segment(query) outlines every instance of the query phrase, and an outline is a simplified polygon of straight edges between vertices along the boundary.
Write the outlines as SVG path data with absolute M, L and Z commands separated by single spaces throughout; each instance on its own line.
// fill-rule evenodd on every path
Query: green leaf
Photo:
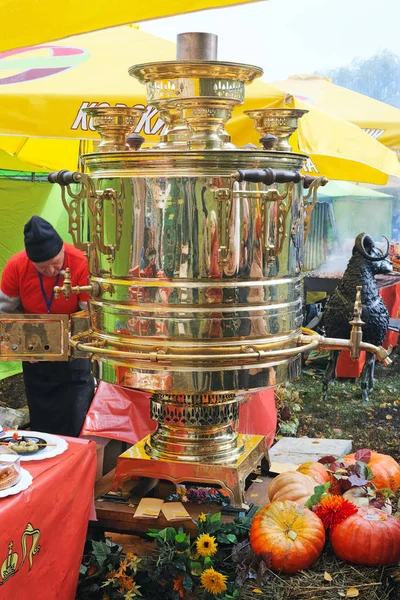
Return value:
M 184 533 L 179 533 L 175 536 L 175 540 L 177 543 L 181 543 L 186 541 L 186 534 Z
M 183 581 L 183 586 L 186 591 L 191 591 L 193 588 L 193 582 L 191 578 L 188 574 L 185 574 Z
M 314 488 L 314 493 L 307 501 L 305 505 L 307 508 L 312 509 L 312 507 L 320 501 L 324 494 L 326 494 L 329 489 L 330 485 L 329 481 L 327 483 L 319 485 L 315 487 Z
M 202 573 L 203 569 L 201 563 L 199 562 L 194 561 L 190 561 L 189 566 L 190 571 L 192 575 L 198 576 Z
M 367 464 L 366 469 L 365 479 L 368 479 L 370 481 L 373 479 L 374 475 L 370 467 Z
M 93 555 L 95 556 L 96 560 L 100 567 L 102 567 L 111 553 L 110 547 L 103 542 L 99 541 L 92 540 Z
M 221 513 L 216 513 L 212 515 L 211 514 L 210 521 L 212 523 L 214 523 L 221 520 Z
M 222 523 L 221 521 L 217 521 L 210 523 L 210 524 L 207 528 L 207 532 L 211 534 L 216 532 L 221 529 Z
M 87 568 L 86 566 L 81 564 L 80 567 L 80 574 L 85 575 L 88 570 L 88 566 Z
M 227 537 L 229 541 L 230 542 L 234 544 L 237 544 L 237 537 L 233 534 L 228 534 Z
M 233 537 L 236 541 L 236 536 L 232 534 L 227 535 L 224 533 L 219 533 L 217 536 L 217 541 L 222 544 L 228 544 L 232 542 L 231 537 Z
M 177 533 L 175 529 L 171 527 L 168 527 L 158 532 L 158 537 L 165 542 L 170 541 L 175 541 L 175 536 L 176 538 Z
M 214 564 L 211 558 L 209 557 L 205 557 L 204 560 L 204 567 L 207 568 L 213 567 L 213 563 Z

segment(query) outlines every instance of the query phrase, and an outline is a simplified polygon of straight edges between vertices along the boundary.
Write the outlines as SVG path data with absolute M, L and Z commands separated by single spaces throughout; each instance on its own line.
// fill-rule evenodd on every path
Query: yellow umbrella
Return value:
M 134 28 L 123 27 L 73 37 L 60 42 L 27 49 L 11 56 L 8 70 L 0 70 L 0 148 L 28 163 L 49 169 L 68 168 L 76 170 L 80 140 L 97 140 L 98 136 L 82 108 L 106 103 L 110 105 L 123 104 L 130 106 L 145 103 L 145 88 L 127 74 L 129 66 L 136 63 L 174 59 L 176 45 Z M 285 101 L 304 108 L 310 108 L 310 113 L 301 119 L 299 132 L 294 142 L 297 148 L 312 156 L 308 169 L 331 178 L 376 183 L 386 183 L 389 174 L 398 174 L 397 156 L 354 126 L 295 100 L 286 98 L 286 93 L 258 80 L 247 88 L 247 99 L 245 105 L 236 110 L 228 127 L 236 146 L 249 142 L 258 143 L 259 136 L 253 128 L 253 124 L 243 111 L 265 106 L 282 107 Z M 154 108 L 148 107 L 137 127 L 137 132 L 145 136 L 147 141 L 155 142 L 164 125 Z
M 275 81 L 273 85 L 315 106 L 324 110 L 337 117 L 351 122 L 363 129 L 372 137 L 379 140 L 384 145 L 395 150 L 400 150 L 400 110 L 394 107 L 364 95 L 334 84 L 329 78 L 312 75 L 295 75 L 283 81 Z
M 99 30 L 120 25 L 166 17 L 208 9 L 253 2 L 258 0 L 186 0 L 117 0 L 113 2 L 106 0 L 67 0 L 63 3 L 58 3 L 53 0 L 2 0 L 1 5 L 2 10 L 1 23 L 2 32 L 0 44 L 0 51 L 10 50 L 62 39 L 68 36 Z

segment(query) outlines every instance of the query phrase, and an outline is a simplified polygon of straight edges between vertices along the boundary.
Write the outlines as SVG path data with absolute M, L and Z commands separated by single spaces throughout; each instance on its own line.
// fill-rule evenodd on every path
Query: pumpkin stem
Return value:
M 295 541 L 297 537 L 298 534 L 292 530 L 290 530 L 287 532 L 287 536 L 293 541 Z

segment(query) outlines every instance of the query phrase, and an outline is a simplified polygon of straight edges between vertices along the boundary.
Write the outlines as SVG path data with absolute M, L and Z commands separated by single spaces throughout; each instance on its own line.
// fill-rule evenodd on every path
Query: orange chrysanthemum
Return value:
M 173 580 L 174 585 L 173 590 L 178 592 L 179 593 L 179 597 L 182 598 L 184 597 L 185 591 L 183 584 L 184 575 L 182 574 L 181 574 L 177 576 L 177 578 Z
M 335 495 L 329 495 L 322 499 L 314 512 L 321 519 L 326 530 L 331 529 L 336 525 L 347 518 L 351 515 L 356 513 L 358 509 L 355 505 L 341 496 Z

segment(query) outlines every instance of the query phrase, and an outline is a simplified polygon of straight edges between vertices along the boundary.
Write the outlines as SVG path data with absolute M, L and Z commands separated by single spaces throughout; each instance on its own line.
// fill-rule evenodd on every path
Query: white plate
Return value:
M 26 489 L 31 485 L 32 481 L 32 477 L 30 473 L 26 469 L 21 468 L 21 479 L 17 484 L 13 486 L 0 491 L 0 499 L 11 495 L 14 495 Z
M 21 462 L 36 461 L 54 457 L 61 454 L 67 450 L 68 444 L 65 440 L 57 435 L 33 431 L 26 431 L 18 430 L 18 435 L 23 435 L 43 438 L 48 444 L 53 444 L 55 445 L 48 446 L 37 452 L 31 455 L 23 455 L 19 454 Z M 13 431 L 7 432 L 7 436 L 12 436 Z

